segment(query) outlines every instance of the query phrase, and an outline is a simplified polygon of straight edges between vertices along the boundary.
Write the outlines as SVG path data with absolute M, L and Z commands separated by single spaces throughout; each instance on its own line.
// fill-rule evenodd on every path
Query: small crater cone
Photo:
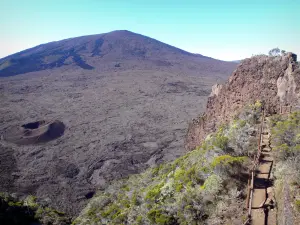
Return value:
M 65 130 L 65 126 L 64 123 L 58 120 L 48 122 L 44 120 L 40 120 L 42 121 L 31 122 L 31 123 L 24 124 L 19 127 L 13 127 L 3 135 L 3 139 L 9 142 L 14 143 L 19 145 L 38 144 L 47 142 L 55 139 L 62 136 L 63 135 Z

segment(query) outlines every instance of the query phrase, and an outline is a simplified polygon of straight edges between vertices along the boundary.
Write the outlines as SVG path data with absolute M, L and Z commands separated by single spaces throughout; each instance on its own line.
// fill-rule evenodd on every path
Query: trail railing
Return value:
M 288 114 L 292 112 L 292 106 L 290 105 L 286 106 L 280 105 L 280 114 Z
M 252 211 L 253 196 L 254 188 L 254 180 L 256 176 L 256 169 L 259 164 L 261 155 L 262 153 L 262 143 L 263 131 L 263 127 L 265 123 L 265 112 L 263 109 L 262 114 L 261 123 L 259 129 L 258 142 L 258 146 L 257 153 L 254 157 L 253 162 L 253 164 L 249 172 L 248 187 L 246 203 L 246 207 L 248 210 L 247 215 L 247 219 L 244 223 L 243 225 L 248 225 L 251 223 L 252 217 L 251 219 Z M 280 114 L 288 114 L 292 112 L 292 106 L 290 105 L 280 105 Z
M 256 174 L 256 169 L 259 164 L 262 151 L 262 142 L 263 128 L 265 120 L 265 113 L 263 109 L 262 114 L 261 123 L 259 128 L 258 143 L 258 147 L 256 156 L 254 156 L 253 164 L 250 170 L 249 170 L 248 189 L 246 203 L 246 208 L 248 208 L 247 219 L 245 223 L 243 224 L 245 225 L 249 224 L 251 221 L 252 206 L 253 200 L 254 185 L 254 181 Z

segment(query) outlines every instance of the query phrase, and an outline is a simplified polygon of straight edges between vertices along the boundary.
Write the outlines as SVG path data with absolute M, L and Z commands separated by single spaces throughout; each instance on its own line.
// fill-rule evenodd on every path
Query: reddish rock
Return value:
M 271 57 L 263 55 L 257 56 L 243 60 L 242 62 L 229 78 L 226 84 L 222 85 L 214 85 L 212 92 L 208 100 L 205 113 L 190 123 L 186 140 L 186 149 L 191 150 L 200 145 L 202 141 L 208 133 L 215 131 L 220 124 L 227 122 L 237 114 L 247 104 L 251 104 L 258 100 L 263 101 L 267 114 L 279 113 L 281 106 L 291 106 L 295 109 L 300 107 L 299 101 L 300 97 L 300 71 L 296 55 L 292 53 L 287 53 L 286 55 L 278 57 Z

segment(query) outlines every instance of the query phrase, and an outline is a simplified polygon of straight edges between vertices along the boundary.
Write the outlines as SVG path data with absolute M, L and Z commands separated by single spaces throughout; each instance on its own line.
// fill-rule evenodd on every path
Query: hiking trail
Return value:
M 270 132 L 269 128 L 265 119 L 262 121 L 261 142 L 260 141 L 261 149 L 261 154 L 259 162 L 256 168 L 254 179 L 253 192 L 252 204 L 251 215 L 251 225 L 276 225 L 276 220 L 275 195 L 273 187 L 273 179 L 271 173 L 273 165 L 273 157 L 272 150 L 270 146 Z

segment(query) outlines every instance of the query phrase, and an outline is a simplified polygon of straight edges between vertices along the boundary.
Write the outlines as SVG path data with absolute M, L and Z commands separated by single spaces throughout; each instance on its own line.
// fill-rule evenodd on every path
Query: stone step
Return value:
M 264 167 L 260 167 L 259 170 L 259 174 L 258 172 L 257 176 L 260 175 L 261 175 L 261 178 L 266 178 L 267 179 L 271 169 L 271 163 L 270 166 Z M 266 175 L 268 176 L 265 176 Z
M 265 161 L 269 161 L 270 162 L 267 162 L 271 164 L 273 161 L 273 157 L 271 156 L 264 156 L 261 158 Z
M 260 179 L 268 179 L 269 177 L 269 173 L 259 173 L 259 175 L 258 173 L 256 177 Z
M 262 203 L 265 202 L 266 198 L 266 190 L 261 188 L 257 189 L 254 189 L 253 194 L 253 199 L 252 206 L 253 208 L 257 208 L 261 207 Z
M 252 220 L 251 225 L 265 225 L 265 214 L 263 209 L 261 208 L 259 209 L 253 209 L 252 212 Z

